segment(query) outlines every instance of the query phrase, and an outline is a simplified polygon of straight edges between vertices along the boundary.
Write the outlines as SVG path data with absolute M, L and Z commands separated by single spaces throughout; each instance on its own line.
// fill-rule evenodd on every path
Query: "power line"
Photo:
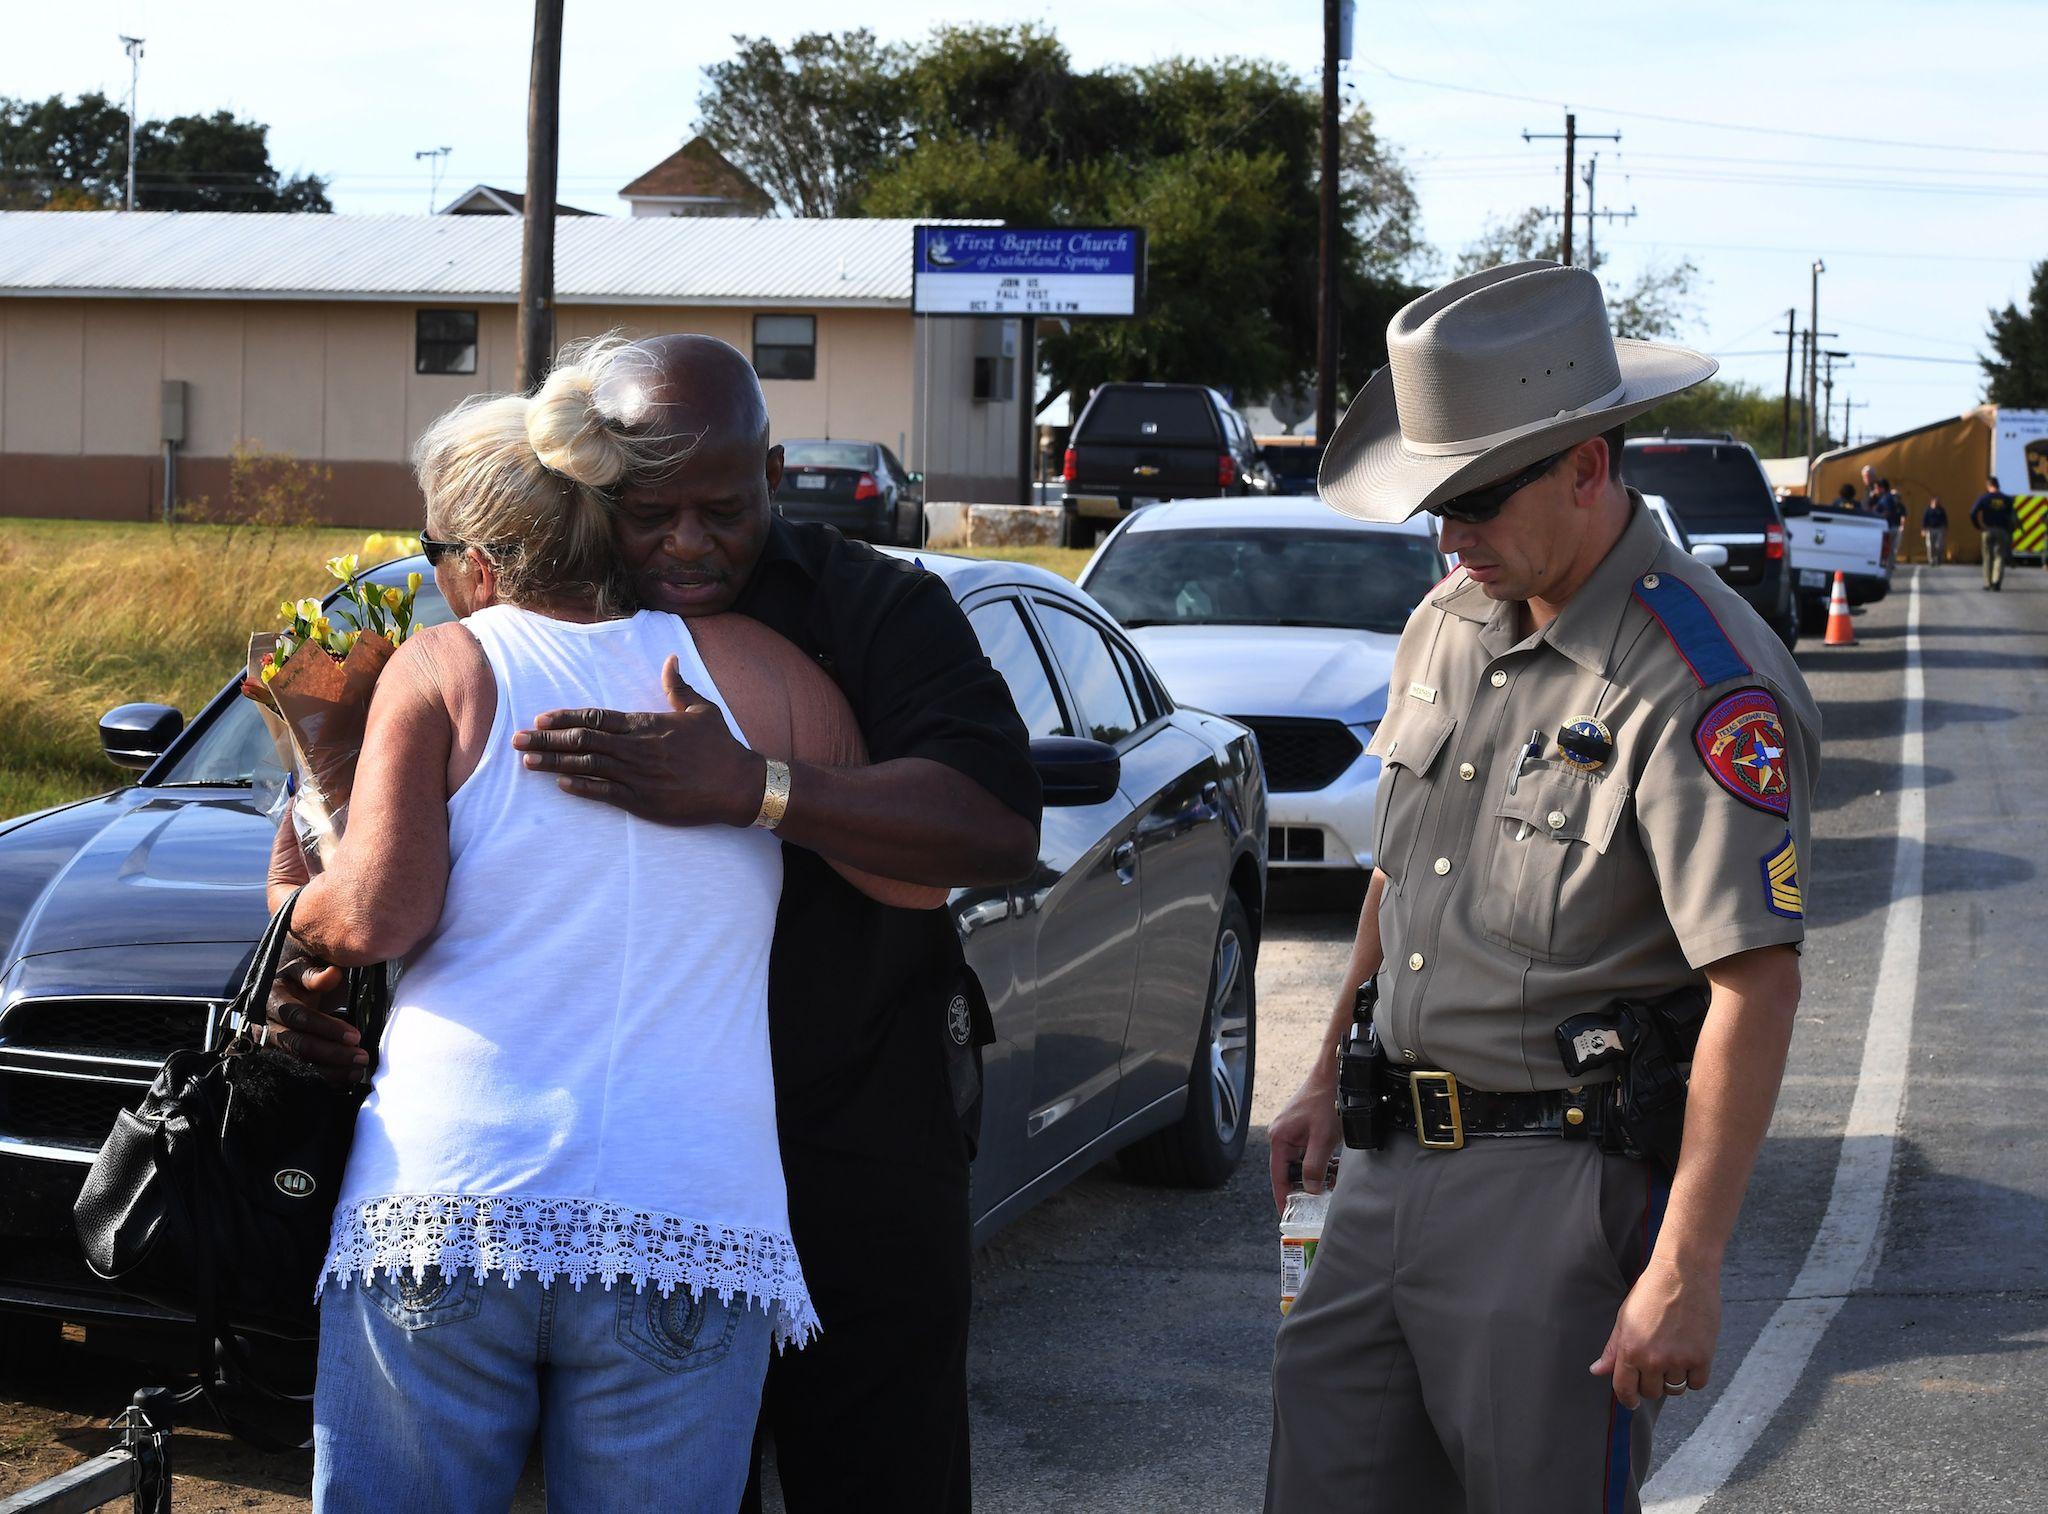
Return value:
M 1782 127 L 1720 121 L 1601 106 L 1581 107 L 1612 115 L 1671 124 L 1789 138 L 1828 141 L 1854 145 L 1895 147 L 1912 150 L 2037 157 L 2048 158 L 2048 149 L 2003 148 L 1977 144 L 1922 142 L 1795 130 Z M 1565 102 L 1549 98 L 1511 93 L 1399 73 L 1374 59 L 1360 58 L 1390 79 L 1423 87 L 1561 109 L 1571 108 Z
M 1877 359 L 1940 364 L 1947 365 L 1980 366 L 1980 360 L 1911 354 L 1881 353 L 1858 349 L 1853 355 L 1859 359 Z M 1778 355 L 1779 348 L 1714 352 L 1710 355 L 1720 358 L 1739 358 Z
M 1878 251 L 1866 248 L 1820 249 L 1782 244 L 1720 244 L 1688 241 L 1680 246 L 1682 251 L 1705 250 L 1809 256 L 1818 251 L 1822 256 L 1857 257 L 1892 260 L 2031 264 L 2035 259 L 2023 254 L 1993 255 L 1942 252 Z M 1648 247 L 1663 250 L 1667 244 L 1661 239 L 1632 239 L 1614 238 L 1616 244 Z

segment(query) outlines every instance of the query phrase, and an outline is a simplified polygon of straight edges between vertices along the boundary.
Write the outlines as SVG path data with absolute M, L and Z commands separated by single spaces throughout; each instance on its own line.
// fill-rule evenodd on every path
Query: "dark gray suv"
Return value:
M 1623 450 L 1623 479 L 1642 493 L 1662 496 L 1693 542 L 1724 545 L 1729 561 L 1716 571 L 1791 648 L 1797 641 L 1799 629 L 1785 523 L 1758 458 L 1749 446 L 1728 438 L 1686 439 L 1666 438 L 1629 438 Z

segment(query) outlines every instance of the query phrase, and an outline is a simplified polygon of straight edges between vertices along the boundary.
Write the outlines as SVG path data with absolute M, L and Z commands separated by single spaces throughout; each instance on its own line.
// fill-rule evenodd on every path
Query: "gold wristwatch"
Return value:
M 759 813 L 753 822 L 753 826 L 774 831 L 785 817 L 790 794 L 791 772 L 788 764 L 769 757 L 766 761 L 766 773 L 763 797 Z

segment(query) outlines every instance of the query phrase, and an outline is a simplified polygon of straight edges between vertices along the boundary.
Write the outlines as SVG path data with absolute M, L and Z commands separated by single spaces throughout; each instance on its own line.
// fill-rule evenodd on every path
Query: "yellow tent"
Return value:
M 2033 477 L 2034 448 L 2028 448 L 2024 476 L 2008 477 L 1994 466 L 1994 446 L 2000 411 L 1989 405 L 1877 441 L 1822 454 L 1813 465 L 1809 494 L 1817 506 L 1836 498 L 1846 482 L 1863 494 L 1861 471 L 1867 465 L 1877 477 L 1888 478 L 1907 506 L 1904 537 L 1898 552 L 1899 561 L 1926 561 L 1919 526 L 1920 515 L 1932 496 L 1941 498 L 1949 517 L 1949 553 L 1952 561 L 1976 561 L 1980 555 L 1980 535 L 1969 523 L 1969 509 L 1985 488 L 1987 473 L 1999 472 L 2002 490 L 2016 498 L 2020 522 L 2014 545 L 2017 553 L 2041 554 L 2048 531 L 2048 497 L 2043 480 Z

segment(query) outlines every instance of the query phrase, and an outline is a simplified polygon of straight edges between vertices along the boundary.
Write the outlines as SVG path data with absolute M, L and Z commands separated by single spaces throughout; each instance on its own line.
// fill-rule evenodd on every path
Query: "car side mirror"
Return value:
M 1691 547 L 1691 555 L 1703 564 L 1714 569 L 1723 569 L 1728 565 L 1729 559 L 1728 549 L 1723 545 L 1716 543 L 1699 543 Z
M 1116 795 L 1120 782 L 1120 758 L 1113 747 L 1098 740 L 1070 737 L 1042 737 L 1031 740 L 1030 755 L 1041 782 L 1045 806 L 1076 807 L 1105 803 Z
M 149 769 L 183 731 L 184 718 L 178 709 L 158 704 L 130 703 L 111 709 L 101 717 L 98 728 L 103 754 L 116 765 L 139 771 Z

